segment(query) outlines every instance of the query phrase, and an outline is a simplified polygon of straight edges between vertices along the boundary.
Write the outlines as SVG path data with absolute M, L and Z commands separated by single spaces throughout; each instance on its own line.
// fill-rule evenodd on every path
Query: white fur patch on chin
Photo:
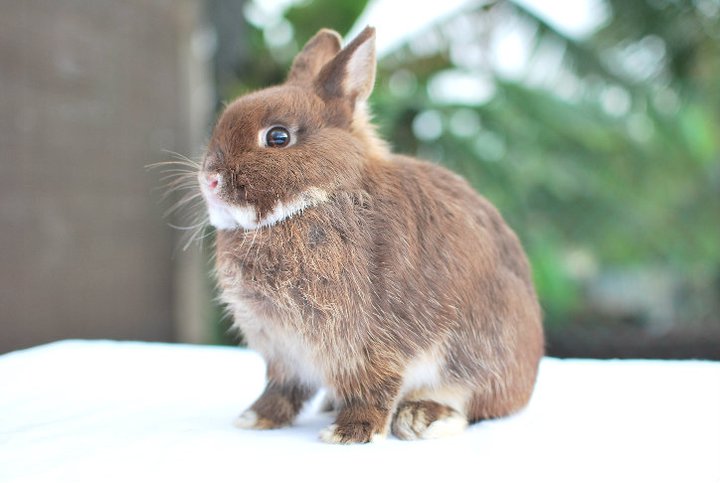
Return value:
M 323 190 L 314 187 L 307 190 L 290 202 L 286 203 L 278 201 L 272 211 L 259 221 L 256 209 L 251 205 L 238 207 L 221 204 L 209 200 L 207 204 L 210 223 L 219 230 L 232 230 L 237 229 L 252 230 L 272 226 L 323 202 L 327 201 L 328 197 L 327 193 Z
M 248 219 L 255 220 L 255 210 L 250 207 L 235 208 L 213 202 L 208 202 L 207 206 L 210 223 L 216 228 L 222 230 L 232 230 L 241 227 L 237 220 L 237 218 L 243 215 Z M 246 210 L 246 213 L 236 213 L 236 211 Z

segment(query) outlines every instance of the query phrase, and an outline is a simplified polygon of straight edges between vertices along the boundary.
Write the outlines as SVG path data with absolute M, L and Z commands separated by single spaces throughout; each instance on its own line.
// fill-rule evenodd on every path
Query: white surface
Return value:
M 292 428 L 262 432 L 236 429 L 231 422 L 263 389 L 264 365 L 258 356 L 242 349 L 141 343 L 67 341 L 0 356 L 0 482 L 219 481 L 398 481 L 462 481 L 672 482 L 720 482 L 720 363 L 700 362 L 609 361 L 544 359 L 536 391 L 528 408 L 514 417 L 472 425 L 464 434 L 444 440 L 405 442 L 393 438 L 362 446 L 337 446 L 321 443 L 316 435 L 331 422 L 331 415 L 316 414 L 311 406 Z

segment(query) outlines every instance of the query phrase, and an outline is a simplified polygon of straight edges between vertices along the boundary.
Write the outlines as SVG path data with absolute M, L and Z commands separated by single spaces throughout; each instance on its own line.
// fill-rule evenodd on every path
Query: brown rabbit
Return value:
M 217 273 L 222 294 L 250 347 L 260 352 L 267 362 L 267 386 L 257 401 L 237 419 L 237 426 L 262 430 L 290 425 L 305 402 L 324 386 L 338 412 L 335 423 L 321 433 L 322 440 L 335 443 L 369 442 L 390 432 L 403 439 L 432 438 L 463 431 L 469 422 L 507 415 L 522 408 L 531 396 L 543 347 L 541 316 L 526 257 L 517 238 L 493 206 L 456 175 L 436 165 L 392 154 L 369 123 L 366 103 L 375 79 L 374 29 L 367 28 L 342 50 L 338 33 L 321 29 L 295 59 L 286 83 L 240 97 L 226 108 L 214 129 L 199 177 L 211 224 L 217 229 Z

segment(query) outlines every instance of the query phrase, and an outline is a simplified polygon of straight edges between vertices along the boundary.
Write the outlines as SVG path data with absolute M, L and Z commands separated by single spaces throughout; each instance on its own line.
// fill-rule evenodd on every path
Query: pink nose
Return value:
M 219 184 L 219 175 L 217 174 L 210 174 L 206 175 L 206 181 L 209 189 L 213 190 L 217 189 L 217 188 Z

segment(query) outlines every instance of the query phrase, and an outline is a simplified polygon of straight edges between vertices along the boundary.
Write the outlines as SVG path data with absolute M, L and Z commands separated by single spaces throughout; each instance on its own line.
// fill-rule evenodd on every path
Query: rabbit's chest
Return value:
M 225 299 L 242 300 L 258 308 L 272 318 L 301 318 L 320 322 L 346 310 L 347 304 L 352 304 L 357 295 L 366 292 L 368 288 L 363 285 L 369 278 L 362 272 L 367 266 L 347 230 L 309 215 L 300 222 L 288 223 L 265 230 L 222 235 L 218 237 L 217 268 L 220 285 Z
M 229 305 L 233 312 L 235 326 L 241 330 L 249 347 L 261 353 L 267 361 L 272 361 L 276 369 L 286 374 L 292 374 L 309 385 L 320 385 L 324 379 L 323 363 L 324 357 L 319 341 L 308 334 L 300 321 L 284 320 L 279 318 L 267 317 L 267 313 L 244 300 L 235 300 Z

